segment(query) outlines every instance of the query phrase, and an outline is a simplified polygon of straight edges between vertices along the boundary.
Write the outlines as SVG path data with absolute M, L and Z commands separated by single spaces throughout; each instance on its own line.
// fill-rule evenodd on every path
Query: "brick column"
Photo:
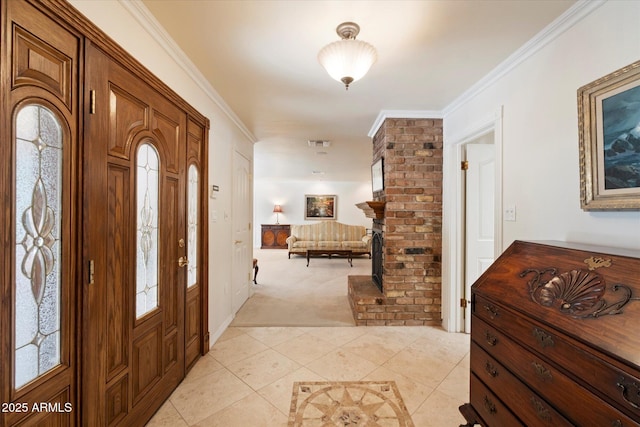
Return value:
M 386 119 L 373 139 L 373 162 L 383 157 L 384 167 L 384 190 L 374 193 L 374 200 L 386 202 L 384 219 L 375 220 L 384 232 L 383 269 L 383 298 L 356 298 L 352 303 L 357 325 L 424 325 L 441 324 L 442 184 L 442 166 L 443 144 L 442 119 Z

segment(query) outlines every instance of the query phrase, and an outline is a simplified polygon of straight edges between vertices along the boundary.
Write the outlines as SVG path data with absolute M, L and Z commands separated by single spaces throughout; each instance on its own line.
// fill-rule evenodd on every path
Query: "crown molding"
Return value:
M 513 69 L 533 55 L 538 51 L 561 35 L 598 8 L 604 4 L 608 0 L 579 0 L 570 8 L 552 22 L 480 80 L 468 89 L 443 109 L 442 113 L 445 117 L 452 113 L 473 98 L 504 76 Z
M 369 137 L 373 138 L 380 127 L 387 118 L 414 119 L 441 119 L 443 116 L 441 111 L 427 110 L 381 110 L 374 122 L 372 127 L 368 134 Z
M 223 112 L 253 144 L 257 142 L 257 138 L 252 134 L 241 120 L 211 85 L 198 69 L 155 18 L 141 0 L 119 0 L 119 2 L 140 24 L 147 33 L 154 38 L 165 51 L 185 72 L 196 84 Z

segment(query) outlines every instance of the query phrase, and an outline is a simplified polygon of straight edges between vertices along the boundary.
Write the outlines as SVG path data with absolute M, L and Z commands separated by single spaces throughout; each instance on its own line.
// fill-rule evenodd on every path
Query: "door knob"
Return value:
M 179 267 L 183 267 L 188 265 L 189 262 L 187 258 L 183 256 L 181 256 L 178 261 L 178 263 Z
M 235 240 L 235 242 L 233 243 L 237 244 L 242 243 L 242 240 Z

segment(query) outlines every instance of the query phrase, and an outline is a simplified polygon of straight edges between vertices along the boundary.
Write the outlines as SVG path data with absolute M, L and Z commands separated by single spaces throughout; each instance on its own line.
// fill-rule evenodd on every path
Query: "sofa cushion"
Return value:
M 320 248 L 340 248 L 341 246 L 341 242 L 337 241 L 329 240 L 326 240 L 322 241 L 318 241 L 317 243 L 317 247 Z
M 360 240 L 358 241 L 343 241 L 341 246 L 345 249 L 366 249 L 367 245 L 364 241 Z
M 317 242 L 313 241 L 303 240 L 298 240 L 293 243 L 292 247 L 295 248 L 315 248 Z

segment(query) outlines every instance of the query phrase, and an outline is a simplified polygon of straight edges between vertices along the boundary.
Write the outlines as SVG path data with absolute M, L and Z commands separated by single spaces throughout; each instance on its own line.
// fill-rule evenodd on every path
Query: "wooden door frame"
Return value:
M 201 168 L 202 184 L 200 188 L 201 197 L 200 210 L 202 242 L 201 245 L 202 253 L 200 257 L 201 261 L 200 277 L 201 283 L 200 297 L 201 299 L 201 355 L 205 355 L 210 350 L 210 344 L 208 299 L 209 291 L 208 287 L 209 267 L 209 261 L 208 257 L 209 229 L 208 217 L 209 207 L 209 183 L 208 178 L 209 158 L 208 160 L 210 121 L 205 118 L 203 129 L 204 134 L 202 142 L 202 150 L 200 162 Z M 187 119 L 188 123 L 192 118 L 188 112 Z

